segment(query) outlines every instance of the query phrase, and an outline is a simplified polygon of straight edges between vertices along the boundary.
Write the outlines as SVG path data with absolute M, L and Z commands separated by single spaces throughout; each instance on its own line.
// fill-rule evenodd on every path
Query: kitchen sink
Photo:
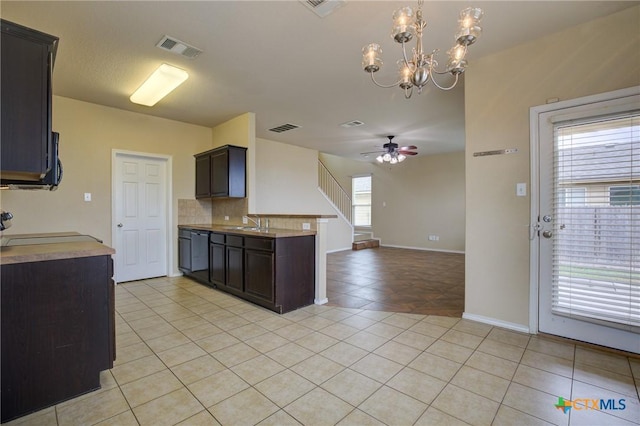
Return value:
M 258 231 L 263 232 L 268 230 L 268 228 L 261 228 L 253 226 L 228 226 L 223 228 L 230 230 L 235 230 L 254 231 Z

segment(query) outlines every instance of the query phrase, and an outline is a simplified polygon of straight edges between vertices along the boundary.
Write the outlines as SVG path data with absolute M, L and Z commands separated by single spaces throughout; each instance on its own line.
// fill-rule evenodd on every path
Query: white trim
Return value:
M 396 248 L 407 249 L 425 251 L 430 251 L 448 253 L 465 254 L 465 251 L 452 250 L 442 249 L 427 248 L 421 247 L 416 247 L 406 246 L 396 245 L 384 244 L 380 243 L 381 248 L 382 247 L 387 247 Z
M 341 248 L 337 249 L 329 250 L 326 251 L 327 254 L 332 253 L 340 252 L 343 251 L 352 250 L 352 247 L 344 247 L 346 248 Z
M 465 319 L 487 324 L 511 330 L 527 334 L 531 334 L 530 329 L 523 325 L 515 323 L 508 322 L 493 318 L 464 312 L 461 318 Z
M 539 178 L 539 173 L 540 162 L 538 149 L 540 141 L 539 127 L 540 115 L 546 113 L 581 106 L 634 96 L 640 94 L 640 85 L 632 87 L 558 102 L 554 103 L 530 107 L 530 222 L 529 226 L 530 232 L 530 282 L 529 329 L 536 333 L 539 329 L 539 246 L 539 241 L 533 228 L 537 223 L 537 218 L 540 205 L 539 194 L 540 187 Z M 569 114 L 564 114 L 561 118 L 566 119 L 574 118 Z
M 318 305 L 322 305 L 328 303 L 328 298 L 319 299 L 315 298 L 317 299 L 314 299 L 314 304 Z
M 111 211 L 112 245 L 115 245 L 116 239 L 116 226 L 115 219 L 116 215 L 115 208 L 116 204 L 114 199 L 116 180 L 116 158 L 119 156 L 132 156 L 157 160 L 166 162 L 166 203 L 165 207 L 166 211 L 165 219 L 167 255 L 165 266 L 165 276 L 174 276 L 173 265 L 174 242 L 173 233 L 173 227 L 172 223 L 173 219 L 172 176 L 172 156 L 159 154 L 132 151 L 117 149 L 112 149 L 111 168 Z M 114 269 L 114 282 L 117 283 L 115 275 L 115 266 Z
M 317 189 L 335 211 L 341 219 L 349 225 L 353 235 L 354 228 L 353 224 L 352 224 L 329 198 L 318 185 Z

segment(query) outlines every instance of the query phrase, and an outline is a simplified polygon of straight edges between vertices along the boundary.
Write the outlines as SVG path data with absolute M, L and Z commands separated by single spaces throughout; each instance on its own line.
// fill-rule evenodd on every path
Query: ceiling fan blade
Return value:
M 415 150 L 419 148 L 415 147 L 417 146 L 412 145 L 408 146 L 400 147 L 399 150 Z
M 400 151 L 398 152 L 404 155 L 415 155 L 419 154 L 417 152 L 409 151 Z
M 388 151 L 384 150 L 376 150 L 378 151 L 364 152 L 360 153 L 360 155 L 372 154 L 377 153 L 383 153 Z

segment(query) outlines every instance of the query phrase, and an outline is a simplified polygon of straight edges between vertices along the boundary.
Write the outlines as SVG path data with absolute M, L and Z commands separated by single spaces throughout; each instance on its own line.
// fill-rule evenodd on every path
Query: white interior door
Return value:
M 123 282 L 167 275 L 167 160 L 163 158 L 147 157 L 143 155 L 116 153 L 115 157 L 113 199 L 114 207 L 114 237 L 116 253 L 115 264 L 115 277 L 117 282 Z
M 532 250 L 537 258 L 531 265 L 537 267 L 538 311 L 538 331 L 633 352 L 640 353 L 640 96 L 636 89 L 542 107 L 532 113 L 532 124 L 537 130 L 537 141 L 533 140 L 532 153 L 537 163 L 537 192 L 532 200 L 534 228 Z

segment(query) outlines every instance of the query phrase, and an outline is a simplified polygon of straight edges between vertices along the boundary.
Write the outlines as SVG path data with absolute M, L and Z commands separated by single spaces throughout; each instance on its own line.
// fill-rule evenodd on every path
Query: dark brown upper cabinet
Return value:
M 221 147 L 195 155 L 196 167 L 196 173 L 195 194 L 196 198 L 244 198 L 246 195 L 246 148 L 230 145 L 226 145 Z
M 40 181 L 56 164 L 53 152 L 55 148 L 52 133 L 52 117 L 51 113 L 52 95 L 51 83 L 53 66 L 59 38 L 1 19 L 1 87 L 0 130 L 1 136 L 0 153 L 2 160 L 0 174 L 3 180 Z

